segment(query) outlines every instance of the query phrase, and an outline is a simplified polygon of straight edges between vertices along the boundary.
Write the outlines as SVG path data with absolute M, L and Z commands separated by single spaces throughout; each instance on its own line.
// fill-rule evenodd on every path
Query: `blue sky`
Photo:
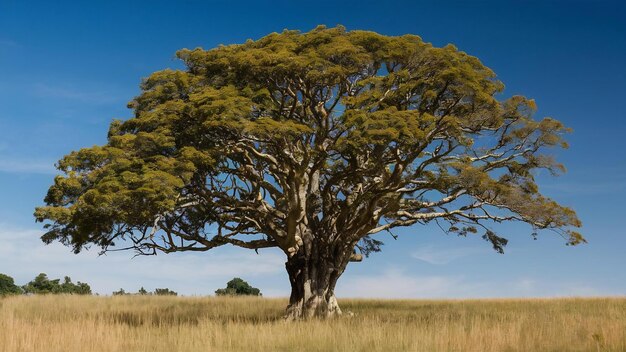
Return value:
M 184 294 L 210 294 L 234 276 L 241 276 L 270 296 L 289 294 L 282 253 L 274 250 L 261 250 L 260 255 L 241 249 L 222 248 L 206 253 L 134 258 L 129 251 L 98 257 L 94 251 L 75 255 L 59 244 L 45 246 L 40 243 L 41 228 L 32 217 L 33 209 L 40 204 L 54 176 L 54 162 L 72 150 L 104 143 L 109 122 L 114 118 L 128 118 L 131 114 L 125 106 L 138 92 L 139 81 L 155 70 L 182 67 L 173 57 L 176 49 L 238 43 L 287 28 L 307 31 L 319 24 L 377 31 L 389 35 L 412 33 L 437 46 L 450 43 L 479 58 L 497 73 L 506 86 L 505 95 L 522 94 L 536 99 L 539 106 L 538 117 L 553 116 L 573 128 L 569 150 L 554 152 L 570 171 L 557 179 L 542 176 L 541 191 L 577 211 L 584 224 L 582 231 L 590 243 L 577 247 L 566 247 L 561 237 L 545 232 L 534 242 L 527 227 L 516 225 L 502 227 L 510 242 L 504 255 L 496 254 L 481 238 L 461 238 L 445 235 L 435 226 L 403 228 L 397 241 L 382 235 L 386 248 L 361 263 L 351 264 L 338 285 L 338 296 L 432 298 L 604 295 L 626 295 L 624 204 L 626 193 L 626 157 L 622 145 L 626 131 L 626 117 L 622 106 L 626 96 L 626 6 L 618 1 L 417 2 L 340 1 L 94 1 L 86 2 L 1 0 L 0 5 L 0 270 L 23 284 L 41 272 L 89 282 L 96 292 L 107 294 L 120 287 L 133 291 L 139 288 L 169 287 Z

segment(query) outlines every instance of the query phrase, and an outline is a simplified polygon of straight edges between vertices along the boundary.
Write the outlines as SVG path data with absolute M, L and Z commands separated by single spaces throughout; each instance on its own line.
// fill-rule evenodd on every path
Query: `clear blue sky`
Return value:
M 533 242 L 525 226 L 508 226 L 504 229 L 510 240 L 505 256 L 494 253 L 481 238 L 457 238 L 443 234 L 435 226 L 401 229 L 399 241 L 384 236 L 386 250 L 348 268 L 338 287 L 339 296 L 384 297 L 463 297 L 609 295 L 626 295 L 626 233 L 624 222 L 626 191 L 626 155 L 623 151 L 626 122 L 623 104 L 626 100 L 626 6 L 620 1 L 517 1 L 513 2 L 323 1 L 34 1 L 0 0 L 0 272 L 12 275 L 21 285 L 43 271 L 54 277 L 69 275 L 75 280 L 88 281 L 96 291 L 106 294 L 119 287 L 127 289 L 168 287 L 186 294 L 210 294 L 235 275 L 243 277 L 268 295 L 288 295 L 288 284 L 280 252 L 262 249 L 260 256 L 240 249 L 220 249 L 215 252 L 136 258 L 129 252 L 97 257 L 95 251 L 78 255 L 59 245 L 44 246 L 39 242 L 40 226 L 33 221 L 32 210 L 41 203 L 54 174 L 53 162 L 74 149 L 104 143 L 110 119 L 130 117 L 126 102 L 138 93 L 139 80 L 156 70 L 181 67 L 172 55 L 178 49 L 237 43 L 287 28 L 307 31 L 319 24 L 377 31 L 385 35 L 416 34 L 439 47 L 450 42 L 485 62 L 507 86 L 505 95 L 522 94 L 536 99 L 539 106 L 538 117 L 553 116 L 574 129 L 570 150 L 555 152 L 570 172 L 558 179 L 542 178 L 541 191 L 578 210 L 589 245 L 566 247 L 563 240 L 547 232 Z

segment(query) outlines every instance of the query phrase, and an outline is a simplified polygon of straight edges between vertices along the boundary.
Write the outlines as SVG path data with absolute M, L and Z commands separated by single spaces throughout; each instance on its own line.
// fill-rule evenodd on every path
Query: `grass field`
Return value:
M 113 297 L 77 296 L 22 296 L 0 299 L 0 351 L 12 352 L 25 351 L 101 352 L 108 351 L 344 351 L 626 351 L 626 298 L 509 299 L 495 300 L 341 300 L 342 309 L 354 312 L 355 316 L 326 321 L 284 322 L 281 317 L 287 300 L 256 298 L 203 298 L 136 296 Z

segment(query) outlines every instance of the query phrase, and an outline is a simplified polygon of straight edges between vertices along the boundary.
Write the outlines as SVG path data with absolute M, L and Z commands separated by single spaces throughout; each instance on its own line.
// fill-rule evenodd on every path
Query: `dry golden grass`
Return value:
M 280 318 L 286 303 L 285 299 L 236 298 L 128 297 L 34 296 L 0 298 L 0 352 L 34 351 L 93 352 L 127 351 L 432 351 L 626 351 L 626 298 L 600 298 L 469 300 L 340 300 L 343 309 L 353 311 L 357 316 L 325 321 L 286 323 Z

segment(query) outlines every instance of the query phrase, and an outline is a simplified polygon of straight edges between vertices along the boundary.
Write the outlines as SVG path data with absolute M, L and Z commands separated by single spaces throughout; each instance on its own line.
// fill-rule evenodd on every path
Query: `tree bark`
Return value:
M 342 313 L 334 293 L 336 282 L 343 272 L 352 254 L 351 250 L 330 251 L 324 250 L 320 251 L 309 246 L 308 250 L 301 250 L 285 262 L 291 285 L 291 294 L 285 317 L 288 320 L 296 320 L 312 318 L 328 318 L 341 315 Z

